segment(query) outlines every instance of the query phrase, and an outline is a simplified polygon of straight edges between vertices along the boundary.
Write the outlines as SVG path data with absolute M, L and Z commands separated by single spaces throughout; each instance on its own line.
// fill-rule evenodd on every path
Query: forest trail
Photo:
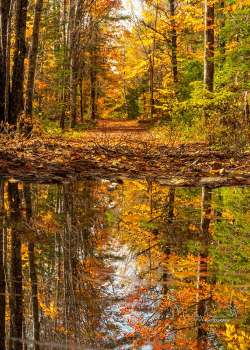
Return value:
M 147 142 L 149 147 L 153 143 L 157 143 L 157 141 L 152 132 L 151 132 L 147 123 L 141 123 L 137 120 L 119 119 L 121 120 L 107 119 L 101 119 L 96 121 L 96 125 L 91 127 L 85 131 L 82 140 L 83 144 L 87 142 L 97 144 L 101 143 L 114 144 L 120 144 L 125 142 L 127 147 L 132 148 L 138 147 L 138 143 L 143 143 Z
M 108 119 L 101 119 L 103 120 L 98 120 L 97 124 L 94 128 L 89 130 L 90 132 L 99 133 L 121 133 L 125 135 L 127 134 L 142 133 L 142 132 L 147 133 L 147 128 L 136 120 L 128 120 L 124 119 L 120 120 Z
M 249 185 L 250 161 L 250 153 L 246 152 L 239 155 L 213 149 L 204 143 L 168 144 L 157 139 L 155 134 L 147 127 L 136 121 L 125 121 L 100 120 L 94 128 L 79 133 L 60 135 L 53 137 L 45 134 L 41 137 L 26 138 L 19 135 L 14 137 L 4 136 L 0 140 L 1 151 L 0 156 L 0 176 L 22 180 L 43 182 L 45 183 L 62 182 L 67 179 L 104 178 L 112 179 L 120 177 L 127 177 L 137 179 L 143 179 L 148 178 L 157 179 L 166 185 L 183 186 L 196 186 Z

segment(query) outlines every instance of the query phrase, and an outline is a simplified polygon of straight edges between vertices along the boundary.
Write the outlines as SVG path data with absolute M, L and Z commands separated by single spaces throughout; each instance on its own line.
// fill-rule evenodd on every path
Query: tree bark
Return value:
M 221 66 L 222 66 L 225 60 L 225 55 L 226 41 L 224 35 L 224 33 L 220 33 L 219 38 L 219 44 L 220 56 L 220 60 Z M 220 12 L 221 10 L 220 17 L 220 32 L 224 29 L 225 25 L 225 16 L 224 14 L 225 2 L 226 1 L 222 0 L 220 2 Z
M 250 108 L 249 104 L 248 99 L 249 94 L 248 91 L 245 91 L 244 94 L 244 106 L 243 110 L 244 116 L 244 122 L 245 126 L 249 126 L 249 125 L 250 117 L 249 119 L 250 113 Z
M 75 35 L 75 29 L 73 26 L 72 32 L 70 36 L 71 45 L 70 64 L 70 108 L 71 122 L 71 126 L 73 129 L 76 125 L 77 109 L 77 79 L 78 75 L 76 59 Z
M 6 58 L 6 69 L 5 88 L 5 114 L 4 118 L 5 122 L 8 121 L 9 117 L 9 109 L 10 89 L 10 73 L 11 75 L 10 68 L 11 65 L 10 60 L 10 55 L 11 41 L 12 17 L 14 4 L 15 0 L 10 0 L 9 19 L 8 24 L 7 35 L 7 39 Z
M 67 82 L 66 76 L 66 72 L 65 72 L 68 65 L 68 61 L 67 38 L 66 29 L 67 19 L 66 21 L 67 13 L 67 4 L 66 0 L 64 0 L 63 3 L 63 75 L 62 94 L 62 109 L 60 119 L 60 127 L 63 131 L 65 127 L 65 126 L 66 106 L 67 98 L 66 87 L 67 85 L 66 80 Z
M 77 1 L 77 7 L 75 1 L 76 0 L 71 0 L 70 3 L 69 26 L 70 51 L 70 105 L 71 123 L 71 127 L 74 128 L 76 124 L 77 112 L 77 90 L 79 70 L 79 50 L 80 24 L 82 8 L 82 1 L 80 0 Z
M 176 5 L 175 0 L 169 0 L 170 9 L 170 13 L 171 19 L 170 17 L 171 31 L 171 60 L 172 68 L 173 80 L 175 84 L 178 83 L 178 71 L 177 52 L 177 35 L 176 26 L 175 13 Z
M 4 121 L 5 119 L 5 109 L 6 107 L 5 100 L 6 78 L 7 74 L 6 70 L 7 66 L 7 58 L 8 52 L 7 54 L 8 42 L 8 31 L 9 17 L 11 5 L 11 1 L 9 0 L 0 0 L 0 121 Z
M 157 4 L 154 23 L 154 33 L 152 49 L 152 53 L 149 59 L 149 82 L 150 102 L 150 116 L 151 120 L 154 116 L 155 110 L 154 86 L 155 78 L 155 59 L 156 39 L 156 35 L 158 16 L 158 1 Z
M 83 81 L 81 78 L 79 81 L 80 98 L 80 120 L 82 124 L 83 122 Z
M 204 32 L 205 40 L 204 65 L 204 82 L 205 86 L 208 91 L 213 92 L 214 80 L 214 5 L 213 1 L 209 0 L 205 0 L 205 34 Z
M 96 101 L 97 93 L 96 89 L 97 77 L 97 30 L 96 26 L 93 22 L 93 20 L 91 20 L 91 27 L 92 37 L 90 45 L 91 45 L 90 50 L 90 101 L 91 115 L 91 119 L 94 120 L 97 118 L 97 106 Z
M 12 83 L 12 87 L 10 97 L 10 106 L 9 123 L 15 125 L 16 125 L 18 116 L 23 109 L 23 100 L 24 78 L 24 61 L 26 53 L 26 45 L 25 41 L 26 33 L 27 11 L 28 4 L 28 0 L 16 0 L 15 7 L 15 16 L 16 14 L 15 22 L 15 38 L 14 53 L 13 62 Z
M 91 92 L 90 90 L 91 106 L 91 119 L 94 120 L 97 118 L 97 114 L 96 97 L 96 72 L 94 66 L 94 59 L 92 59 L 92 61 L 90 71 L 90 84 Z
M 43 0 L 37 0 L 35 6 L 34 17 L 33 28 L 31 48 L 29 54 L 29 64 L 27 84 L 26 97 L 25 111 L 26 115 L 31 116 L 32 116 L 33 108 L 34 83 L 35 79 L 36 67 L 38 50 L 39 40 L 39 36 L 41 16 L 43 7 Z
M 152 119 L 154 116 L 155 107 L 154 109 L 155 102 L 154 97 L 154 57 L 150 57 L 149 66 L 149 84 L 150 102 L 150 118 Z

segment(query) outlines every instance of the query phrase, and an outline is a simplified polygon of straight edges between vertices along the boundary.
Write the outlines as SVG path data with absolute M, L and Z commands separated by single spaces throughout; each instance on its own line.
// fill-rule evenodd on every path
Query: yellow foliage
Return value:
M 54 319 L 57 315 L 58 311 L 56 306 L 55 305 L 54 301 L 52 301 L 48 304 L 47 305 L 44 303 L 40 301 L 40 306 L 44 314 L 48 317 L 52 319 Z
M 189 225 L 189 230 L 193 232 L 199 232 L 200 230 L 196 225 L 192 224 Z
M 23 261 L 28 261 L 28 245 L 26 244 L 22 244 L 21 250 L 22 258 Z
M 227 344 L 227 348 L 231 350 L 248 350 L 250 347 L 250 335 L 246 333 L 246 332 L 242 330 L 238 330 L 235 325 L 227 323 L 226 326 L 225 337 Z
M 39 80 L 36 80 L 35 85 L 36 83 L 36 88 L 39 90 L 43 90 L 47 88 L 48 84 L 43 81 Z
M 223 210 L 222 216 L 224 219 L 231 223 L 233 223 L 234 217 L 232 213 L 233 212 L 228 211 L 230 210 L 225 210 L 224 212 Z

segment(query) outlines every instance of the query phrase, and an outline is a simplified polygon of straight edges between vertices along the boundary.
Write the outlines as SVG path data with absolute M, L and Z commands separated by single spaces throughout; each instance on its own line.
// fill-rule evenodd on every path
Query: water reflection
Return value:
M 74 349 L 86 347 L 93 349 L 211 349 L 248 349 L 250 345 L 247 333 L 250 321 L 249 306 L 249 268 L 250 188 L 169 188 L 150 181 L 139 181 L 125 180 L 118 183 L 105 181 L 70 182 L 59 185 L 26 184 L 12 180 L 0 183 L 0 349 Z

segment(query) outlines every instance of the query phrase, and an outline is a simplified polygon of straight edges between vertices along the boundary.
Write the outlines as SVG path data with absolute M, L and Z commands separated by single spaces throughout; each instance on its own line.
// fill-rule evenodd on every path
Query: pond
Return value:
M 0 349 L 144 349 L 248 349 L 250 317 L 249 301 L 250 237 L 250 187 L 193 188 L 169 187 L 147 180 L 120 179 L 116 181 L 98 180 L 74 181 L 61 184 L 29 184 L 12 180 L 1 180 L 0 251 Z

